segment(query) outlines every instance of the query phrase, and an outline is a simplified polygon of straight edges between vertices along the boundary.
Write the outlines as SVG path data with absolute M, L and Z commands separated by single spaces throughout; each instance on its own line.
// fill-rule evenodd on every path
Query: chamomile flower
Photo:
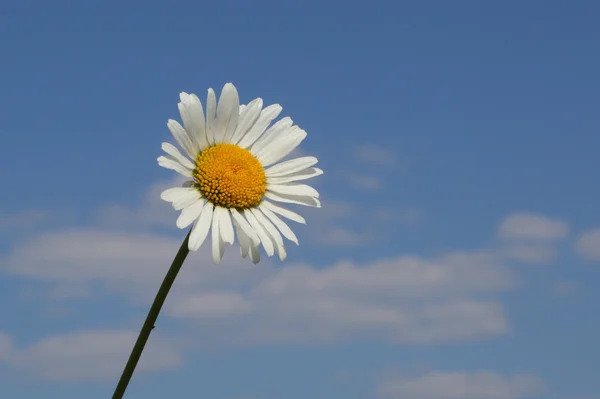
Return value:
M 192 227 L 188 243 L 189 250 L 196 252 L 211 234 L 213 263 L 219 263 L 223 256 L 226 243 L 233 244 L 237 234 L 242 257 L 250 257 L 255 264 L 260 261 L 259 245 L 269 257 L 277 253 L 281 261 L 287 257 L 283 237 L 298 244 L 297 236 L 282 218 L 305 224 L 304 217 L 277 203 L 290 203 L 320 208 L 319 194 L 313 187 L 298 182 L 323 174 L 322 170 L 314 167 L 318 161 L 315 157 L 307 156 L 283 161 L 306 137 L 307 133 L 285 117 L 272 124 L 283 109 L 278 103 L 263 108 L 263 100 L 258 98 L 245 105 L 240 105 L 238 93 L 234 85 L 228 82 L 223 88 L 218 101 L 213 90 L 209 88 L 206 104 L 206 116 L 201 102 L 195 94 L 181 93 L 178 106 L 184 126 L 174 120 L 169 120 L 167 126 L 183 152 L 170 143 L 162 143 L 162 149 L 166 154 L 158 158 L 159 165 L 173 170 L 190 179 L 181 187 L 170 188 L 161 193 L 161 198 L 171 203 L 175 210 L 182 211 L 175 224 L 180 228 Z

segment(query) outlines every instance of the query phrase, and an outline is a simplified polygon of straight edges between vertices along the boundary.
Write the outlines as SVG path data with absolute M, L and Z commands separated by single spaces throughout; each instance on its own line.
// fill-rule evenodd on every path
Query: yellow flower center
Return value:
M 266 178 L 264 170 L 259 161 L 247 150 L 233 144 L 217 144 L 199 153 L 196 160 L 196 167 L 194 171 L 195 181 L 202 195 L 215 205 L 227 208 L 247 209 L 258 205 L 266 192 Z

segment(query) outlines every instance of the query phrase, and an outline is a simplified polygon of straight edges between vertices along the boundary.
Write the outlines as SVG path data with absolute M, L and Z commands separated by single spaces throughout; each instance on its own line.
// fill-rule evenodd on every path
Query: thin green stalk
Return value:
M 128 360 L 115 390 L 112 399 L 121 399 L 123 396 L 129 383 L 149 337 L 151 332 L 154 328 L 155 324 L 163 304 L 178 273 L 189 252 L 188 246 L 188 242 L 191 230 L 187 235 L 175 257 L 159 289 L 152 305 Z

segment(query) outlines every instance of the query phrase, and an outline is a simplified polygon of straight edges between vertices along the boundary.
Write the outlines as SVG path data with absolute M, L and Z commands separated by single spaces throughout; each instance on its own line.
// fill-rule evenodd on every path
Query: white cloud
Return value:
M 357 160 L 366 164 L 377 166 L 392 168 L 398 165 L 397 157 L 387 148 L 381 146 L 373 145 L 366 145 L 360 147 L 356 149 L 354 155 Z
M 546 264 L 550 263 L 558 257 L 557 244 L 557 240 L 564 238 L 569 234 L 569 225 L 564 221 L 538 214 L 529 212 L 514 212 L 506 217 L 500 224 L 498 230 L 498 236 L 503 239 L 502 243 L 503 247 L 502 252 L 505 258 L 519 261 L 519 262 L 533 265 Z
M 39 378 L 49 380 L 103 380 L 116 378 L 122 370 L 128 357 L 137 336 L 137 332 L 120 330 L 107 330 L 103 331 L 81 331 L 52 336 L 41 340 L 26 348 L 21 349 L 16 347 L 9 338 L 0 336 L 0 360 L 6 363 L 17 370 L 31 374 Z M 135 372 L 144 372 L 159 371 L 176 367 L 182 362 L 178 352 L 154 333 L 149 340 Z
M 555 248 L 547 244 L 515 244 L 507 247 L 504 254 L 507 258 L 517 260 L 524 263 L 533 264 L 540 264 L 547 263 L 557 258 L 557 252 Z
M 93 278 L 120 280 L 132 280 L 140 277 L 145 280 L 160 275 L 161 271 L 154 267 L 143 267 L 147 265 L 156 266 L 160 263 L 164 267 L 168 266 L 178 247 L 179 243 L 175 240 L 154 234 L 140 233 L 128 233 L 112 230 L 88 229 L 68 229 L 48 232 L 35 236 L 15 247 L 11 255 L 2 262 L 3 266 L 14 273 L 48 280 L 63 281 L 83 280 Z
M 308 266 L 289 267 L 282 269 L 261 284 L 261 289 L 274 293 L 291 294 L 297 292 L 304 292 L 310 295 L 320 293 L 340 293 L 356 296 L 364 294 L 390 295 L 394 297 L 416 298 L 431 297 L 444 297 L 455 294 L 485 293 L 502 291 L 514 285 L 514 275 L 500 265 L 492 255 L 484 252 L 456 252 L 433 259 L 426 259 L 414 256 L 401 256 L 358 264 L 348 261 L 342 261 L 326 268 L 315 268 Z
M 373 175 L 362 173 L 353 173 L 347 175 L 347 180 L 350 185 L 355 188 L 366 190 L 375 190 L 379 189 L 383 186 L 382 182 L 379 177 Z
M 304 265 L 297 265 L 271 271 L 258 282 L 235 290 L 191 294 L 172 301 L 167 311 L 169 315 L 199 322 L 201 328 L 199 341 L 206 342 L 210 339 L 232 344 L 285 342 L 298 343 L 342 341 L 359 337 L 421 344 L 478 338 L 505 333 L 509 328 L 502 306 L 493 300 L 477 298 L 508 289 L 515 283 L 514 276 L 485 254 L 457 253 L 433 260 L 407 257 L 401 257 L 361 264 L 342 262 L 320 269 Z
M 505 376 L 491 371 L 469 372 L 451 372 L 436 371 L 418 376 L 412 376 L 397 375 L 389 376 L 380 383 L 378 391 L 381 396 L 392 399 L 515 399 L 535 397 L 543 391 L 543 383 L 535 376 L 520 374 Z
M 165 274 L 186 233 L 182 230 L 179 240 L 165 235 L 89 228 L 51 231 L 35 236 L 15 246 L 11 254 L 0 260 L 0 268 L 9 273 L 53 283 L 50 293 L 52 297 L 78 297 L 90 295 L 91 286 L 95 283 L 137 299 L 148 300 L 154 293 Z M 260 276 L 259 271 L 270 263 L 267 258 L 258 267 L 239 257 L 239 249 L 229 248 L 225 258 L 220 265 L 214 265 L 210 260 L 210 248 L 204 245 L 198 252 L 190 254 L 181 273 L 185 273 L 186 269 L 197 270 L 201 264 L 202 276 L 192 275 L 177 282 L 184 286 L 201 286 L 220 283 L 225 280 L 232 282 L 250 275 Z
M 205 337 L 197 341 L 207 343 L 241 344 L 246 343 L 339 341 L 361 337 L 394 341 L 425 343 L 470 339 L 505 333 L 509 327 L 503 308 L 492 296 L 514 286 L 516 277 L 489 253 L 456 253 L 432 259 L 401 256 L 359 264 L 345 260 L 323 268 L 289 263 L 284 268 L 272 266 L 268 258 L 257 266 L 240 258 L 238 250 L 232 247 L 228 250 L 222 264 L 214 265 L 210 262 L 209 249 L 203 248 L 188 258 L 170 296 L 166 313 L 187 320 L 201 320 L 202 328 L 194 335 Z M 90 229 L 58 231 L 37 236 L 15 248 L 11 255 L 0 263 L 7 272 L 47 282 L 53 288 L 67 283 L 74 286 L 60 291 L 63 297 L 70 292 L 81 295 L 78 286 L 102 288 L 114 291 L 136 303 L 142 299 L 145 306 L 154 294 L 180 244 L 178 240 L 155 234 L 129 233 Z
M 554 219 L 538 214 L 526 212 L 515 212 L 506 217 L 500 224 L 498 232 L 499 236 L 503 238 L 518 239 L 549 240 L 553 240 L 563 238 L 567 236 L 569 231 L 569 227 L 567 223 L 558 219 Z
M 579 255 L 587 259 L 596 261 L 600 260 L 600 228 L 589 230 L 581 234 L 578 239 L 576 245 L 576 249 Z
M 190 301 L 174 302 L 167 314 L 198 322 L 199 330 L 193 334 L 200 345 L 211 348 L 217 345 L 245 345 L 283 343 L 296 344 L 313 344 L 325 342 L 342 342 L 359 338 L 418 344 L 425 344 L 469 340 L 502 334 L 508 331 L 507 321 L 501 305 L 496 302 L 471 300 L 453 300 L 412 304 L 398 301 L 387 304 L 321 295 L 311 298 L 305 295 L 295 298 L 282 295 L 263 298 L 252 296 L 242 301 L 235 292 L 230 295 L 244 305 L 237 307 L 233 313 L 230 306 L 223 306 L 217 301 L 206 303 L 198 302 L 198 309 L 190 305 Z M 232 300 L 221 294 L 220 299 L 227 302 Z

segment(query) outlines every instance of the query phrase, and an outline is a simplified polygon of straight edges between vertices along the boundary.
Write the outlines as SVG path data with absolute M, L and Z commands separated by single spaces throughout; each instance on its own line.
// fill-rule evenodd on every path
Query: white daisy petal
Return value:
M 207 97 L 206 118 L 206 127 L 207 140 L 209 145 L 215 145 L 214 137 L 215 137 L 213 129 L 214 129 L 215 116 L 216 116 L 217 103 L 216 96 L 214 91 L 211 87 L 208 91 Z
M 228 209 L 224 208 L 219 208 L 222 209 L 220 212 L 221 213 L 220 218 L 220 233 L 222 238 L 225 243 L 233 244 L 234 240 L 234 232 L 231 217 Z
M 239 111 L 240 116 L 246 107 L 246 105 L 242 104 L 240 104 Z
M 265 206 L 264 202 L 258 207 L 261 211 L 279 230 L 287 239 L 297 244 L 299 244 L 297 237 L 293 232 L 290 227 L 273 212 Z
M 185 152 L 189 158 L 194 159 L 197 154 L 194 150 L 194 146 L 192 145 L 192 141 L 190 137 L 188 132 L 175 120 L 169 119 L 167 123 L 168 128 L 179 145 Z
M 225 241 L 221 238 L 219 238 L 219 255 L 220 259 L 222 259 L 224 255 L 225 249 Z
M 288 183 L 286 184 L 270 184 L 267 186 L 267 190 L 278 194 L 306 196 L 317 198 L 320 196 L 317 190 L 310 186 L 304 184 L 294 183 Z
M 308 168 L 301 171 L 281 177 L 277 177 L 267 178 L 268 184 L 280 184 L 287 183 L 304 180 L 318 176 L 323 174 L 322 170 L 318 168 Z
M 252 128 L 260 116 L 263 103 L 263 101 L 261 98 L 257 98 L 244 107 L 243 111 L 241 111 L 236 130 L 233 136 L 230 141 L 230 143 L 235 144 L 239 142 L 241 138 L 245 136 L 248 131 Z M 242 107 L 240 105 L 240 110 Z
M 181 229 L 185 228 L 192 224 L 195 220 L 199 218 L 206 200 L 202 199 L 199 199 L 191 205 L 184 209 L 182 211 L 176 222 L 176 226 Z
M 251 259 L 254 264 L 256 264 L 260 262 L 260 251 L 258 245 L 256 245 L 250 244 L 249 253 Z
M 282 107 L 278 104 L 274 104 L 267 107 L 262 110 L 258 119 L 252 127 L 240 141 L 238 145 L 243 148 L 248 148 L 262 135 L 265 130 L 269 125 L 279 114 L 282 110 Z
M 171 156 L 161 156 L 157 158 L 159 166 L 169 169 L 173 170 L 178 173 L 186 177 L 191 177 L 193 172 L 192 170 L 187 168 Z
M 215 143 L 230 142 L 237 126 L 239 115 L 239 96 L 237 90 L 233 84 L 227 82 L 223 88 L 219 100 L 217 108 L 215 139 Z
M 299 223 L 306 224 L 306 222 L 304 218 L 298 214 L 280 205 L 264 200 L 263 200 L 260 205 L 288 219 Z
M 257 248 L 260 244 L 260 240 L 255 244 L 251 242 L 249 237 L 247 236 L 234 219 L 233 223 L 240 243 L 240 255 L 242 255 L 242 258 L 247 258 L 249 254 L 251 260 L 252 258 L 252 263 L 257 264 L 260 260 L 260 250 Z
M 194 170 L 195 166 L 188 158 L 181 154 L 181 153 L 176 147 L 169 143 L 166 142 L 161 145 L 162 150 L 175 159 L 182 165 L 189 169 Z
M 275 247 L 275 249 L 281 261 L 285 260 L 287 256 L 282 236 L 275 226 L 257 209 L 251 209 L 251 211 L 256 218 L 259 222 L 265 229 L 269 237 L 272 241 Z
M 220 260 L 223 258 L 225 250 L 225 245 L 226 243 L 221 236 L 220 231 L 220 226 L 219 228 L 219 256 Z
M 235 218 L 234 221 L 234 225 L 240 246 L 240 253 L 242 257 L 242 258 L 246 258 L 249 254 L 250 244 L 250 240 L 248 237 L 235 221 Z
M 266 177 L 280 177 L 288 175 L 305 169 L 314 165 L 319 162 L 316 157 L 308 156 L 306 157 L 296 158 L 276 164 L 265 170 Z
M 188 98 L 187 109 L 188 107 L 188 112 L 196 129 L 198 136 L 198 141 L 200 150 L 204 150 L 209 145 L 206 134 L 206 129 L 205 118 L 203 109 L 202 104 L 198 97 L 194 94 L 191 94 Z
M 276 194 L 268 190 L 264 196 L 274 201 L 297 204 L 319 208 L 321 208 L 321 202 L 316 198 L 304 196 L 292 195 Z
M 258 209 L 253 208 L 249 209 L 259 222 L 265 229 L 271 237 L 275 243 L 279 245 L 283 245 L 283 239 L 281 235 L 276 228 Z
M 188 188 L 193 187 L 195 186 L 195 182 L 193 181 L 186 181 L 182 183 L 182 187 Z
M 283 261 L 286 259 L 287 255 L 281 234 L 279 232 L 273 224 L 257 209 L 251 209 L 253 214 L 266 231 L 273 244 L 278 255 L 281 261 Z
M 202 198 L 199 192 L 195 190 L 196 191 L 194 195 L 190 195 L 183 198 L 182 199 L 172 203 L 172 206 L 174 210 L 178 211 L 188 207 L 197 201 L 197 200 Z
M 265 230 L 255 217 L 249 209 L 244 210 L 244 215 L 252 227 L 259 237 L 264 249 L 268 256 L 273 256 L 274 252 L 274 247 L 272 241 Z
M 188 187 L 174 187 L 176 188 L 171 188 L 164 191 L 160 194 L 160 198 L 168 202 L 171 202 L 174 209 L 176 210 L 180 210 L 189 206 L 201 198 L 199 191 L 194 187 L 186 188 Z
M 260 243 L 260 241 L 255 244 L 251 242 L 250 238 L 249 238 L 235 221 L 234 218 L 234 223 L 240 244 L 240 253 L 243 259 L 249 256 L 255 265 L 260 262 L 260 252 L 258 247 Z
M 160 194 L 160 198 L 165 201 L 172 203 L 177 201 L 184 197 L 189 196 L 195 194 L 197 198 L 198 193 L 194 188 L 179 187 L 170 188 L 165 190 Z
M 278 254 L 279 258 L 282 262 L 286 260 L 287 256 L 287 252 L 284 245 L 277 245 L 276 250 Z
M 252 145 L 250 152 L 255 155 L 260 153 L 267 145 L 276 139 L 281 135 L 286 133 L 291 127 L 293 123 L 292 119 L 288 117 L 285 117 L 280 120 L 267 129 L 263 135 Z
M 178 103 L 178 107 L 184 126 L 183 126 L 190 138 L 191 149 L 194 153 L 198 153 L 200 148 L 198 139 L 198 135 L 196 127 L 192 120 L 188 110 L 183 102 Z
M 207 202 L 203 208 L 200 217 L 196 221 L 192 229 L 189 240 L 188 247 L 190 251 L 197 251 L 205 240 L 208 235 L 209 230 L 212 222 L 213 214 L 214 207 L 212 203 Z
M 178 105 L 180 112 L 186 131 L 190 132 L 195 146 L 196 153 L 208 146 L 205 129 L 205 120 L 203 108 L 201 102 L 195 94 L 189 94 L 182 92 L 180 95 L 181 103 Z
M 297 128 L 294 131 L 268 144 L 263 150 L 261 155 L 256 156 L 264 167 L 265 167 L 279 161 L 290 153 L 306 138 L 307 134 L 304 130 Z
M 230 211 L 234 221 L 245 234 L 252 242 L 255 246 L 260 244 L 260 239 L 258 235 L 242 214 L 238 212 L 235 208 L 231 208 Z
M 216 207 L 214 213 L 212 227 L 212 234 L 211 238 L 212 242 L 212 258 L 214 263 L 219 264 L 222 257 L 221 244 L 221 239 L 219 230 L 220 228 L 220 216 L 219 207 Z

